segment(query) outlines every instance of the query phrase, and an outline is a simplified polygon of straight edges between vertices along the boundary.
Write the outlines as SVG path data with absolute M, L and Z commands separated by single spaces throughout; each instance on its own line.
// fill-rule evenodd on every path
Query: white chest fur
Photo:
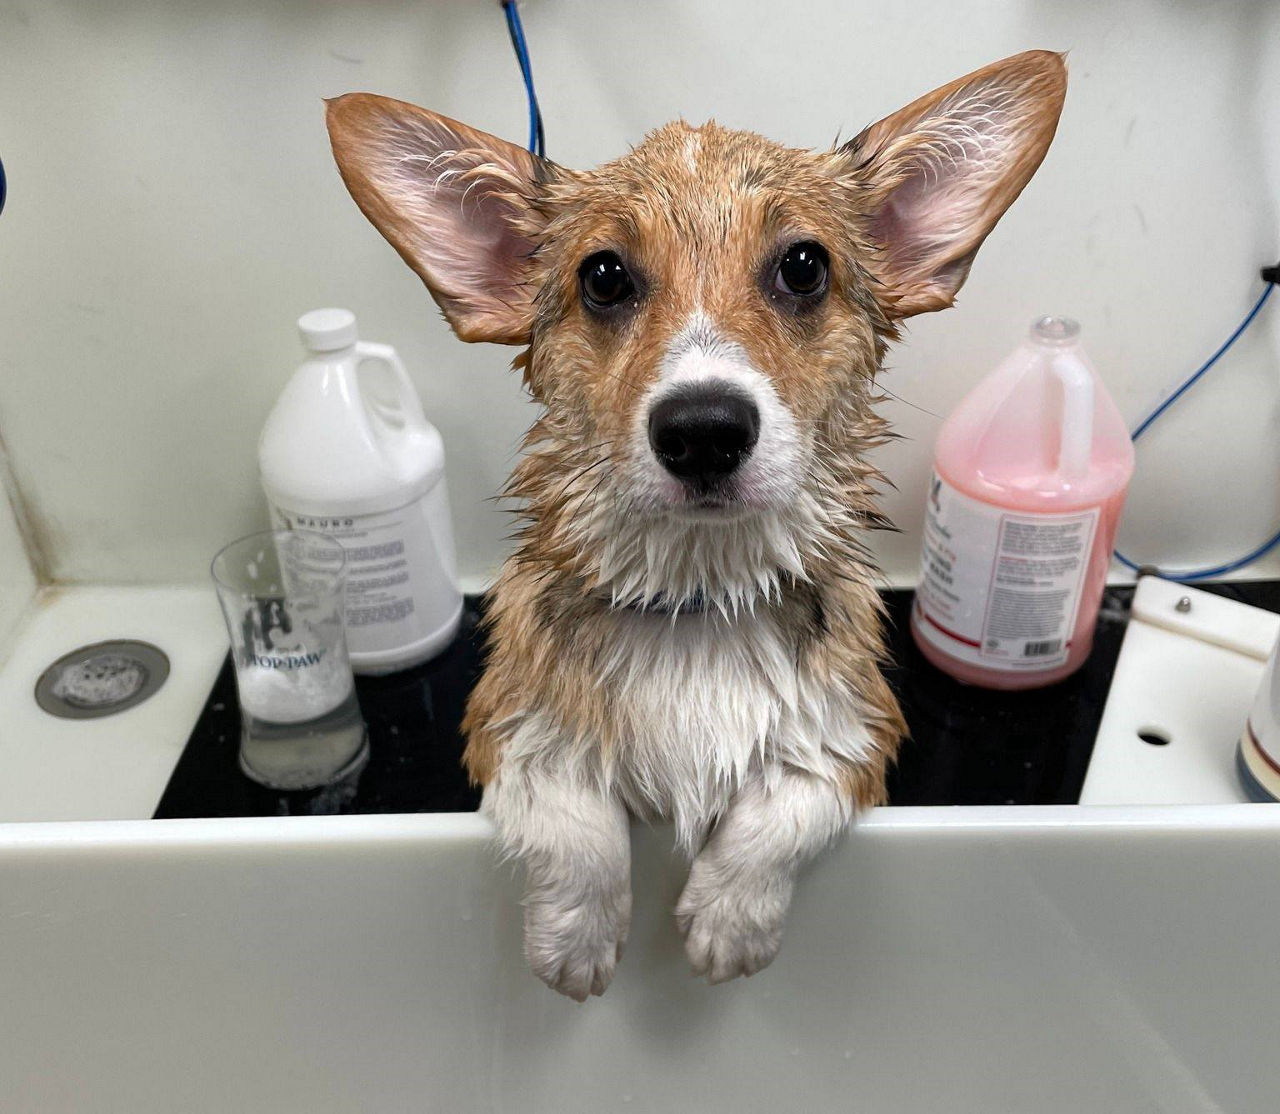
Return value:
M 610 746 L 595 738 L 575 738 L 532 708 L 515 728 L 504 751 L 504 761 L 559 766 L 565 776 L 598 778 L 606 791 L 620 796 L 635 813 L 672 819 L 680 846 L 692 852 L 743 783 L 757 777 L 767 786 L 788 766 L 834 780 L 841 762 L 857 761 L 869 746 L 858 695 L 840 683 L 825 684 L 797 664 L 796 633 L 788 631 L 772 606 L 729 619 L 717 614 L 670 615 L 634 612 L 615 613 L 611 651 L 600 668 L 599 694 L 616 743 Z

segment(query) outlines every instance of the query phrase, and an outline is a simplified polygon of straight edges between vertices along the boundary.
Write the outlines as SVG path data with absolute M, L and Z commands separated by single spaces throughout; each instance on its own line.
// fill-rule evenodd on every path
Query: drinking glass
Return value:
M 363 767 L 368 755 L 367 733 L 356 698 L 344 631 L 345 557 L 340 543 L 327 535 L 306 531 L 265 531 L 232 542 L 214 557 L 211 570 L 229 633 L 242 718 L 239 760 L 242 771 L 259 784 L 281 790 L 313 789 L 345 779 Z

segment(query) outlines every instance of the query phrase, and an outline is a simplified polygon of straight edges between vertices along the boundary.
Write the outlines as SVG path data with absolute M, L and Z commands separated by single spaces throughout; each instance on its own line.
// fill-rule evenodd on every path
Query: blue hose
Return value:
M 1166 399 L 1138 424 L 1131 435 L 1134 443 L 1175 403 L 1221 359 L 1253 322 L 1271 295 L 1275 282 L 1267 276 L 1268 269 L 1264 273 L 1265 286 L 1263 292 L 1244 319 L 1228 338 L 1213 354 Z M 1192 582 L 1215 578 L 1249 565 L 1280 545 L 1280 530 L 1245 556 L 1217 566 L 1177 572 L 1157 570 L 1159 577 L 1179 582 Z M 1117 550 L 1113 554 L 1119 563 L 1136 572 L 1145 568 Z
M 533 79 L 527 44 L 515 0 L 502 0 L 502 6 L 506 17 L 508 30 L 521 72 L 527 95 L 529 110 L 529 134 L 528 149 L 541 157 L 545 156 L 545 137 L 541 114 Z

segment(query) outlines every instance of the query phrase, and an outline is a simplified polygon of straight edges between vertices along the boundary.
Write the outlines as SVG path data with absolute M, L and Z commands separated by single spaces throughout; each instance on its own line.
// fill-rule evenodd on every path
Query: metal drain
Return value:
M 36 684 L 35 699 L 43 710 L 55 716 L 73 719 L 97 718 L 117 713 L 145 701 L 161 688 L 169 673 L 169 660 L 162 650 L 148 643 L 129 640 L 111 640 L 84 646 L 61 657 L 43 672 Z

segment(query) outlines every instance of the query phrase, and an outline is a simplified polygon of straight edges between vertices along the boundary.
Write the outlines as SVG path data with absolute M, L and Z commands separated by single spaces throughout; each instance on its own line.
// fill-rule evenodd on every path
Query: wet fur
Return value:
M 508 488 L 524 523 L 492 595 L 488 664 L 468 704 L 466 761 L 505 850 L 526 866 L 526 952 L 536 974 L 578 1000 L 607 987 L 630 922 L 628 817 L 670 818 L 693 866 L 676 914 L 693 968 L 715 981 L 760 970 L 776 954 L 796 872 L 862 809 L 885 801 L 885 774 L 906 728 L 882 674 L 881 606 L 864 535 L 882 523 L 874 502 L 880 478 L 867 457 L 889 434 L 876 409 L 875 376 L 902 317 L 950 305 L 982 240 L 1043 159 L 1061 106 L 1066 74 L 1059 56 L 1033 51 L 951 83 L 829 152 L 799 152 L 745 132 L 673 122 L 618 160 L 592 171 L 569 171 L 434 113 L 361 93 L 330 102 L 329 125 L 340 170 L 359 205 L 424 279 L 460 337 L 524 345 L 515 362 L 542 408 Z M 698 511 L 648 450 L 644 423 L 652 401 L 686 380 L 729 380 L 760 405 L 763 433 L 722 514 Z M 780 299 L 771 283 L 779 252 L 796 239 L 818 239 L 830 252 L 830 290 L 819 308 Z M 601 249 L 617 251 L 636 279 L 635 304 L 610 315 L 590 312 L 578 294 L 579 262 Z

